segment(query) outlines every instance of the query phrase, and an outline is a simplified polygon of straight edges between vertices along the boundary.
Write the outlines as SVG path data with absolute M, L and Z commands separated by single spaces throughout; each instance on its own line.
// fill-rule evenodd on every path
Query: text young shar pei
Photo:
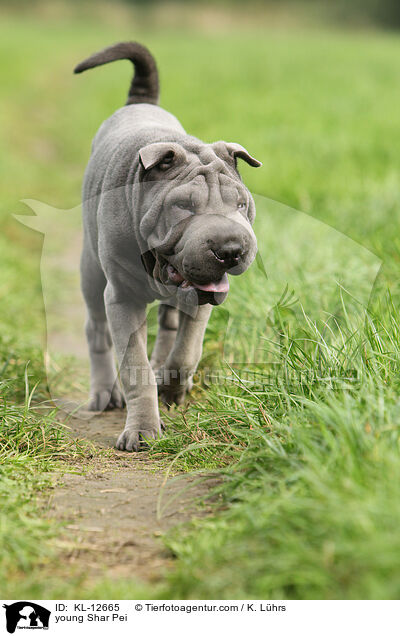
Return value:
M 158 106 L 159 85 L 156 64 L 150 52 L 137 42 L 118 43 L 95 54 L 76 67 L 76 73 L 119 59 L 128 59 L 134 64 L 135 72 L 126 104 L 102 124 L 93 142 L 91 157 L 84 176 L 83 202 L 84 244 L 81 263 L 82 288 L 88 311 L 86 330 L 91 362 L 90 410 L 101 410 L 127 405 L 126 425 L 117 442 L 118 449 L 138 450 L 141 441 L 161 435 L 161 422 L 158 407 L 156 373 L 159 393 L 165 404 L 182 403 L 201 356 L 203 338 L 212 305 L 223 303 L 229 288 L 227 273 L 238 275 L 247 269 L 255 257 L 257 246 L 252 226 L 255 215 L 254 203 L 237 170 L 236 163 L 238 157 L 255 167 L 261 165 L 240 144 L 220 142 L 206 144 L 187 134 L 175 117 Z M 159 298 L 159 329 L 150 363 L 146 352 L 146 304 Z M 112 344 L 116 351 L 123 392 L 119 388 Z

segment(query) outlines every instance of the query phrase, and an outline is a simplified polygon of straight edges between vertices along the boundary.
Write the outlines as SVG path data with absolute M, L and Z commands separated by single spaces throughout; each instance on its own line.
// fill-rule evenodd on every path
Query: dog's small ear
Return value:
M 168 142 L 161 142 L 150 144 L 142 148 L 139 152 L 140 161 L 145 170 L 149 170 L 156 166 L 162 170 L 166 170 L 178 162 L 180 162 L 186 158 L 185 150 L 178 143 Z
M 246 149 L 239 144 L 235 143 L 227 143 L 222 141 L 212 144 L 212 146 L 217 155 L 224 159 L 223 155 L 227 155 L 233 159 L 236 165 L 237 157 L 245 161 L 252 167 L 258 167 L 262 166 L 262 163 L 248 153 Z

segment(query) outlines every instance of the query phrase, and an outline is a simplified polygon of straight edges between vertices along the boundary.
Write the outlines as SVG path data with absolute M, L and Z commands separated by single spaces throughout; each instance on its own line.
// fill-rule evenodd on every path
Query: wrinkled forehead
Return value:
M 240 181 L 239 176 L 234 167 L 234 164 L 229 164 L 222 158 L 216 154 L 215 149 L 212 145 L 203 144 L 199 145 L 190 145 L 185 148 L 187 160 L 182 168 L 182 174 L 186 173 L 194 177 L 197 175 L 204 175 L 207 180 L 214 175 L 223 174 L 231 177 L 231 179 Z
M 205 145 L 191 149 L 186 149 L 187 155 L 187 160 L 181 168 L 175 179 L 175 188 L 177 195 L 185 195 L 190 196 L 194 203 L 203 203 L 205 198 L 209 198 L 214 193 L 218 191 L 223 200 L 229 201 L 233 199 L 235 200 L 246 192 L 246 189 L 233 165 L 229 165 L 226 161 L 217 156 L 212 147 Z
M 234 160 L 230 157 L 223 158 L 216 154 L 215 148 L 211 145 L 188 142 L 184 147 L 184 155 L 176 166 L 172 165 L 168 170 L 149 174 L 142 184 L 144 194 L 150 197 L 152 207 L 176 203 L 183 204 L 187 202 L 196 208 L 201 209 L 212 207 L 236 206 L 239 201 L 248 202 L 250 198 L 248 191 L 244 185 L 236 169 Z
M 195 207 L 204 207 L 213 203 L 222 202 L 229 205 L 237 203 L 239 199 L 247 198 L 245 188 L 241 182 L 230 177 L 222 172 L 217 172 L 213 170 L 208 170 L 190 174 L 175 184 L 171 189 L 169 199 L 174 199 L 183 201 L 187 200 Z

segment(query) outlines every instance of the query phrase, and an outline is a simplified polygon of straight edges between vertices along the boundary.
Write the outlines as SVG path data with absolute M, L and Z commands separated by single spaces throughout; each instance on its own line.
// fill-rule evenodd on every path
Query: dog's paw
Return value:
M 125 400 L 123 394 L 118 386 L 114 386 L 112 390 L 102 389 L 91 393 L 90 400 L 87 409 L 90 411 L 99 411 L 112 410 L 117 408 L 121 409 L 125 407 Z
M 148 446 L 147 441 L 159 438 L 162 434 L 162 430 L 165 430 L 165 426 L 161 419 L 159 425 L 156 427 L 145 429 L 126 428 L 120 435 L 116 443 L 116 448 L 119 450 L 123 450 L 131 452 L 137 452 L 146 449 Z
M 161 400 L 164 405 L 168 407 L 168 408 L 174 404 L 179 405 L 183 404 L 186 396 L 192 388 L 193 384 L 191 377 L 186 383 L 178 384 L 158 384 L 158 393 Z

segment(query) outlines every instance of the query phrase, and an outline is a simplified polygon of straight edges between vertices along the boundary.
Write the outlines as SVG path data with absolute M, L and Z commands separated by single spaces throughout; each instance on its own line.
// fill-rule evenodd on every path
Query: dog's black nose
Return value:
M 230 241 L 219 248 L 212 250 L 216 259 L 221 263 L 228 267 L 232 267 L 238 264 L 240 259 L 243 254 L 242 248 L 240 244 L 236 242 Z

